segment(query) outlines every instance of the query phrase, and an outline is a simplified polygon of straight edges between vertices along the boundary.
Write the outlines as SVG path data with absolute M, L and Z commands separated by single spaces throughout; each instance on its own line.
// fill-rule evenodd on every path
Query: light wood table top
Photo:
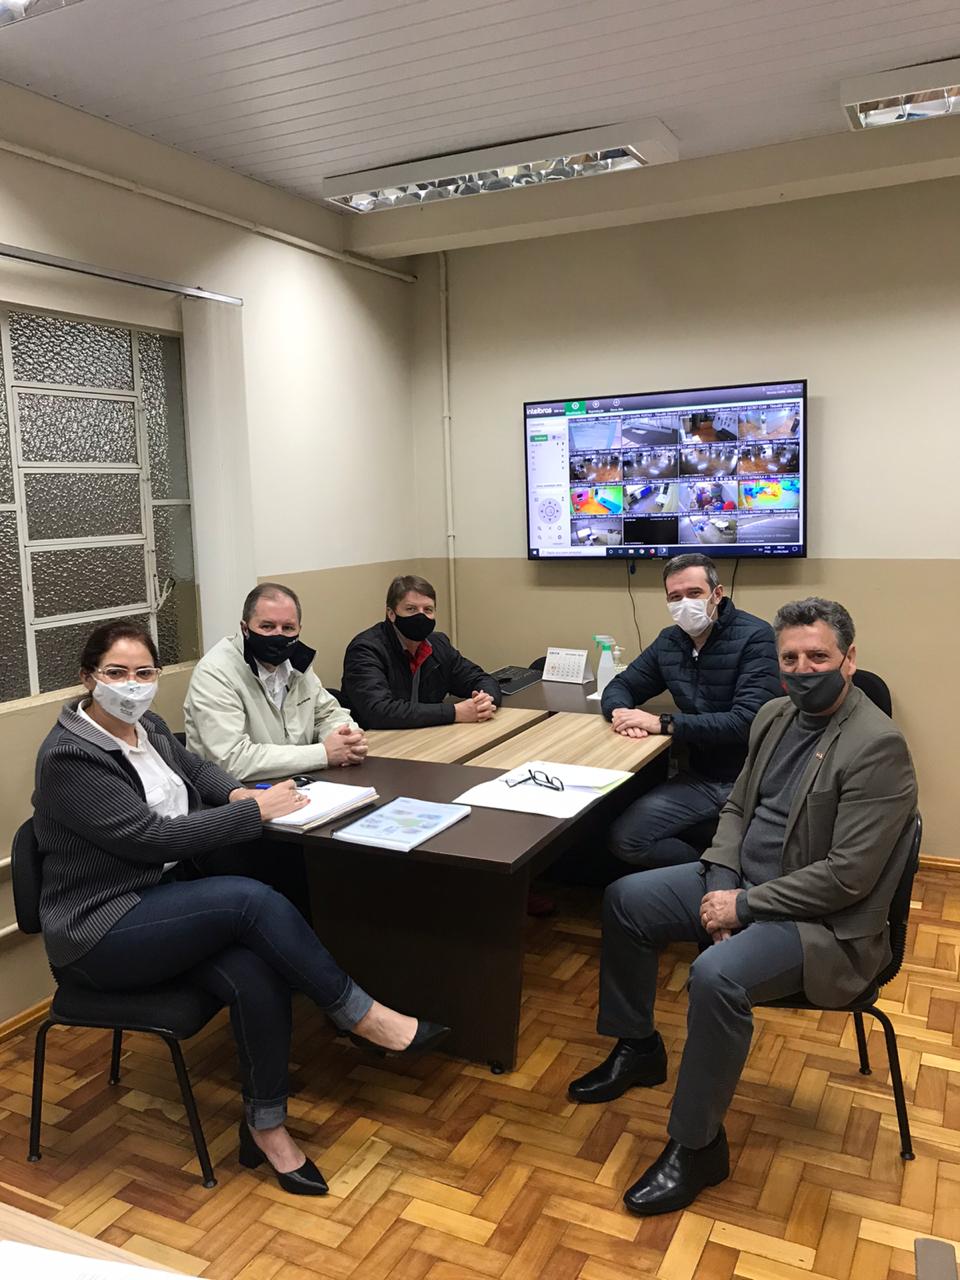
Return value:
M 602 717 L 571 712 L 559 712 L 542 722 L 468 761 L 469 765 L 508 770 L 533 759 L 636 772 L 670 746 L 670 737 L 657 735 L 636 739 L 617 734 Z
M 168 1270 L 160 1264 L 146 1260 L 134 1254 L 68 1228 L 22 1211 L 12 1206 L 0 1203 L 0 1239 L 47 1248 L 58 1251 L 96 1259 L 146 1267 L 157 1270 Z
M 446 764 L 463 763 L 546 719 L 548 715 L 547 709 L 523 709 L 501 706 L 491 720 L 479 723 L 453 724 L 417 729 L 368 731 L 366 735 L 370 756 L 403 759 Z

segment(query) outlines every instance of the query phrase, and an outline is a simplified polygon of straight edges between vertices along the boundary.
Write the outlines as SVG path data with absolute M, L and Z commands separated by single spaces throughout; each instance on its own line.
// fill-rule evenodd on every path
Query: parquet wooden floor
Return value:
M 595 895 L 565 892 L 556 918 L 531 922 L 520 1069 L 509 1077 L 438 1056 L 406 1067 L 377 1064 L 334 1036 L 305 1004 L 298 1009 L 292 1126 L 330 1180 L 329 1198 L 289 1199 L 265 1175 L 238 1167 L 235 1141 L 238 1107 L 229 1030 L 220 1020 L 190 1046 L 188 1056 L 220 1185 L 208 1192 L 199 1186 L 173 1074 L 161 1045 L 128 1036 L 121 1087 L 106 1084 L 107 1037 L 77 1030 L 50 1033 L 42 1162 L 25 1163 L 32 1032 L 0 1042 L 0 1199 L 187 1273 L 219 1280 L 481 1280 L 574 1280 L 688 1280 L 818 1280 L 894 1280 L 913 1273 L 914 1236 L 960 1237 L 960 874 L 927 872 L 917 880 L 906 969 L 884 994 L 900 1038 L 917 1158 L 902 1164 L 881 1036 L 870 1037 L 876 1075 L 858 1075 L 852 1020 L 835 1013 L 764 1012 L 728 1122 L 734 1175 L 682 1214 L 639 1221 L 621 1209 L 620 1192 L 660 1149 L 683 1036 L 688 948 L 674 948 L 662 957 L 659 1021 L 672 1060 L 669 1084 L 599 1107 L 574 1107 L 565 1100 L 565 1085 L 607 1052 L 594 1030 L 599 938 Z

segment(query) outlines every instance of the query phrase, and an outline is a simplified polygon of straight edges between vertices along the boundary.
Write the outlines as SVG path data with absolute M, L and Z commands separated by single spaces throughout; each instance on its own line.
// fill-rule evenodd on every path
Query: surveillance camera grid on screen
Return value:
M 698 547 L 723 556 L 804 556 L 806 551 L 805 514 L 806 382 L 800 381 L 525 404 L 525 419 L 529 558 L 665 557 Z

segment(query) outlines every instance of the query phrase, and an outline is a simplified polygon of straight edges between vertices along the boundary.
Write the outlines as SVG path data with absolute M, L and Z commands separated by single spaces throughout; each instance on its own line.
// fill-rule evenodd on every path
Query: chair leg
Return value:
M 109 1080 L 110 1085 L 117 1085 L 120 1081 L 120 1065 L 122 1046 L 123 1029 L 119 1027 L 114 1029 L 113 1034 Z
M 862 1013 L 858 1010 L 853 1013 L 860 1063 L 859 1074 L 871 1075 L 867 1040 Z
M 871 1006 L 867 1011 L 880 1022 L 883 1029 L 885 1040 L 898 1122 L 902 1159 L 911 1160 L 915 1159 L 910 1130 L 896 1035 L 893 1025 L 887 1015 L 875 1006 Z
M 208 1189 L 217 1185 L 204 1136 L 189 1077 L 179 1043 L 175 1037 L 165 1035 L 161 1037 L 168 1046 L 177 1075 L 183 1101 L 189 1122 L 196 1151 L 203 1177 L 203 1186 Z
M 35 1040 L 32 1093 L 28 1153 L 28 1162 L 35 1162 L 41 1160 L 40 1140 L 46 1040 L 47 1034 L 53 1023 L 48 1018 L 38 1028 Z

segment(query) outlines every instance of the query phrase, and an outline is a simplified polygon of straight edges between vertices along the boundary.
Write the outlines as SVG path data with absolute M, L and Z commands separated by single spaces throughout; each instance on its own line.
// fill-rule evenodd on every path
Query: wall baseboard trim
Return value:
M 919 859 L 919 865 L 921 870 L 925 869 L 943 871 L 960 871 L 960 858 L 949 858 L 938 856 L 933 856 L 921 855 Z
M 51 1005 L 52 997 L 48 997 L 33 1006 L 14 1015 L 0 1023 L 0 1042 L 24 1030 L 42 1019 L 49 1011 Z

